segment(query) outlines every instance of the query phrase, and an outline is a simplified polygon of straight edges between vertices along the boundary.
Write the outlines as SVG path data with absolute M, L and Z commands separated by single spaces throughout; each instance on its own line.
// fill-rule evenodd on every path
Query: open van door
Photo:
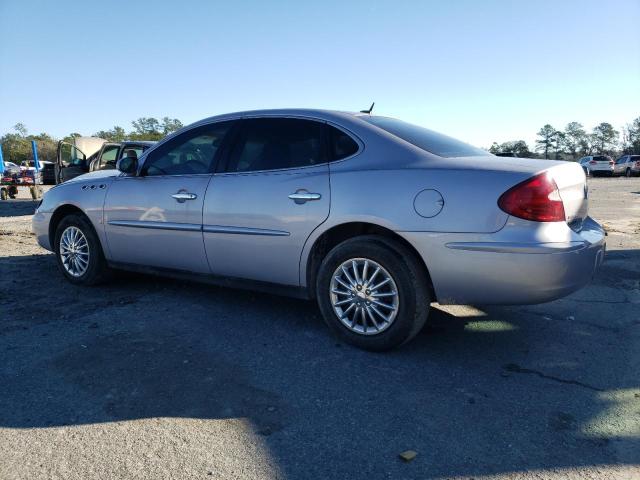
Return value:
M 58 184 L 88 172 L 87 157 L 79 148 L 72 144 L 64 141 L 59 141 L 58 144 L 55 171 L 56 184 Z
M 62 141 L 58 142 L 55 170 L 56 184 L 61 183 L 83 174 L 89 172 L 89 166 L 88 157 L 99 151 L 106 140 L 100 138 L 90 137 L 78 137 L 73 140 L 73 143 Z

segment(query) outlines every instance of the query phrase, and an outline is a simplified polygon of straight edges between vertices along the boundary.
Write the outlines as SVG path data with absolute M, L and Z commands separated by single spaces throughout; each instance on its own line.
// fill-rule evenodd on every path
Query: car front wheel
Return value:
M 316 293 L 319 306 L 325 321 L 333 332 L 344 341 L 363 349 L 375 351 L 389 350 L 411 340 L 422 328 L 427 318 L 431 300 L 426 275 L 414 254 L 398 242 L 383 237 L 371 235 L 348 240 L 334 247 L 327 255 L 320 266 L 316 286 Z
M 72 214 L 63 218 L 57 226 L 55 236 L 55 251 L 59 269 L 70 282 L 79 285 L 95 285 L 105 280 L 108 274 L 108 269 L 98 237 L 88 219 L 80 215 Z

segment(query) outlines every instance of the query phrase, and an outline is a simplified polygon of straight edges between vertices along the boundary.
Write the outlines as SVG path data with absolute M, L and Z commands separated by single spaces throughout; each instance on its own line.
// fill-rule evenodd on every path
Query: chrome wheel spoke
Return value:
M 376 285 L 370 288 L 374 291 L 378 290 L 381 287 L 385 285 L 391 281 L 391 279 L 392 278 L 388 277 L 386 279 Z
M 397 286 L 389 271 L 372 259 L 364 258 L 350 258 L 337 267 L 331 278 L 329 295 L 332 306 L 336 315 L 344 326 L 351 331 L 363 335 L 375 335 L 385 330 L 391 326 L 395 319 L 399 309 L 400 299 Z M 379 282 L 374 285 L 374 281 Z
M 350 283 L 352 287 L 355 287 L 356 283 L 350 275 L 347 270 L 347 269 L 344 264 L 341 267 L 341 269 L 348 282 Z
M 351 263 L 354 274 L 355 279 L 357 283 L 357 284 L 361 284 L 362 282 L 359 276 L 357 265 L 355 261 L 353 260 L 352 259 Z
M 343 281 L 343 280 L 338 277 L 334 277 L 334 280 L 339 284 L 348 290 L 349 290 L 353 287 L 350 285 L 349 285 Z

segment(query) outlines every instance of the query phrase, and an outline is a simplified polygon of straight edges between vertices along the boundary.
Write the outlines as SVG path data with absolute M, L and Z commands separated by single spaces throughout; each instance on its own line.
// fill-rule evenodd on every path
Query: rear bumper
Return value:
M 537 231 L 529 225 L 529 242 L 519 224 L 514 228 L 507 227 L 493 234 L 437 234 L 410 232 L 401 233 L 418 250 L 429 270 L 438 302 L 444 304 L 531 304 L 547 302 L 563 297 L 581 288 L 590 282 L 603 260 L 605 251 L 605 232 L 592 218 L 587 218 L 578 234 L 563 224 L 542 224 Z M 554 235 L 557 241 L 539 241 Z

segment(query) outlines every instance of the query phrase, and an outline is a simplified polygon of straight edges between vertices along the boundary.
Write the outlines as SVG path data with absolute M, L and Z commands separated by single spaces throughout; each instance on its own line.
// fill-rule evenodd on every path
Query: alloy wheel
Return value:
M 370 259 L 364 258 L 352 258 L 342 263 L 333 273 L 330 286 L 330 298 L 334 311 L 344 326 L 353 332 L 363 335 L 373 335 L 378 334 L 390 327 L 395 319 L 399 308 L 399 298 L 398 289 L 394 280 L 390 273 L 378 263 Z
M 59 252 L 63 266 L 66 272 L 75 277 L 80 277 L 87 271 L 89 264 L 89 258 L 90 254 L 89 249 L 88 242 L 83 232 L 78 228 L 74 226 L 69 226 L 63 232 L 60 238 Z

